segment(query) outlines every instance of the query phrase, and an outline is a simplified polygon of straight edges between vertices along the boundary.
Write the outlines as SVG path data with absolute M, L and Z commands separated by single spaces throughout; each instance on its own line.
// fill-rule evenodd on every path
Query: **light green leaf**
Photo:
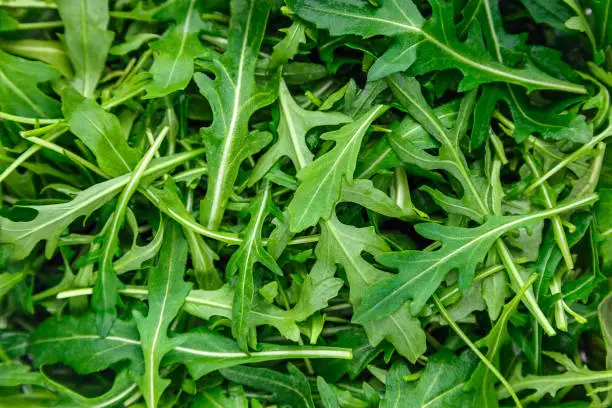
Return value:
M 406 366 L 406 365 L 400 362 L 396 362 L 387 373 L 386 378 L 386 388 L 384 397 L 381 402 L 380 408 L 401 408 L 411 396 L 407 393 L 409 386 L 404 378 L 411 373 Z
M 364 251 L 375 256 L 390 250 L 384 240 L 375 233 L 372 227 L 368 228 L 358 228 L 340 223 L 334 215 L 330 220 L 321 223 L 321 238 L 317 246 L 317 255 L 319 262 L 326 262 L 332 266 L 332 274 L 335 263 L 343 266 L 348 279 L 351 302 L 356 309 L 361 303 L 365 290 L 376 282 L 388 279 L 391 275 L 374 267 L 361 256 Z M 425 334 L 420 325 L 419 321 L 410 314 L 409 307 L 403 307 L 395 312 L 364 325 L 367 334 L 372 345 L 377 345 L 383 340 L 388 340 L 397 348 L 398 352 L 413 362 L 426 351 Z
M 349 117 L 338 112 L 328 112 L 309 111 L 300 107 L 292 97 L 284 81 L 281 81 L 279 89 L 279 101 L 281 118 L 277 129 L 278 135 L 278 141 L 267 150 L 260 158 L 249 179 L 249 185 L 253 185 L 265 175 L 269 170 L 281 157 L 286 156 L 290 158 L 296 169 L 300 169 L 310 163 L 314 157 L 306 145 L 305 139 L 308 131 L 316 127 L 334 125 L 352 121 Z
M 119 233 L 124 221 L 130 199 L 135 192 L 149 164 L 158 150 L 168 131 L 168 127 L 165 127 L 147 152 L 135 167 L 131 174 L 128 182 L 119 197 L 114 211 L 106 226 L 99 264 L 99 269 L 92 299 L 92 306 L 96 313 L 99 328 L 102 335 L 106 335 L 110 329 L 116 314 L 115 308 L 118 298 L 118 290 L 122 285 L 113 268 L 113 259 L 119 243 Z
M 107 337 L 100 336 L 96 325 L 94 314 L 88 313 L 78 317 L 74 316 L 51 317 L 38 326 L 31 339 L 30 348 L 34 361 L 37 366 L 59 363 L 67 364 L 80 374 L 86 374 L 104 370 L 119 361 L 128 360 L 135 362 L 138 366 L 142 366 L 142 353 L 140 346 L 138 331 L 134 321 L 125 321 L 116 319 Z
M 55 41 L 32 39 L 6 40 L 0 38 L 0 48 L 13 54 L 45 62 L 52 66 L 68 78 L 72 77 L 72 69 L 69 60 L 63 47 L 60 42 Z
M 466 352 L 460 357 L 456 357 L 452 352 L 446 349 L 442 349 L 429 358 L 424 372 L 418 381 L 409 383 L 400 383 L 401 395 L 409 396 L 403 399 L 399 405 L 390 405 L 394 407 L 419 408 L 423 407 L 438 408 L 461 408 L 471 406 L 478 406 L 478 401 L 475 397 L 473 392 L 466 391 L 465 387 L 474 366 L 474 361 Z
M 27 275 L 27 273 L 23 271 L 19 272 L 5 272 L 0 274 L 0 302 L 4 296 L 16 285 L 24 279 Z
M 273 51 L 270 57 L 269 69 L 274 69 L 284 64 L 293 59 L 299 50 L 299 45 L 306 42 L 305 30 L 306 26 L 298 21 L 294 21 L 290 27 L 281 29 L 278 30 L 287 34 L 280 42 L 273 47 Z
M 275 86 L 266 87 L 255 83 L 255 69 L 257 54 L 263 38 L 270 5 L 267 0 L 262 1 L 248 0 L 231 0 L 232 9 L 229 31 L 228 47 L 222 56 L 213 57 L 211 61 L 205 63 L 203 67 L 214 74 L 215 80 L 202 73 L 195 74 L 194 78 L 200 90 L 211 106 L 214 118 L 211 126 L 202 130 L 207 150 L 207 161 L 209 173 L 206 196 L 200 207 L 202 224 L 213 231 L 219 227 L 241 163 L 247 157 L 259 150 L 269 142 L 257 141 L 263 134 L 257 133 L 249 137 L 248 130 L 248 122 L 251 115 L 257 110 L 273 102 L 277 94 Z
M 288 208 L 291 224 L 291 232 L 298 232 L 317 223 L 321 218 L 326 219 L 330 217 L 334 204 L 339 200 L 342 183 L 346 180 L 349 184 L 353 182 L 353 175 L 362 140 L 370 124 L 387 109 L 383 105 L 378 105 L 351 123 L 336 131 L 325 133 L 321 139 L 336 141 L 336 145 L 333 149 L 299 171 L 298 176 L 300 183 L 296 192 Z
M 531 225 L 535 222 L 551 216 L 592 204 L 597 196 L 585 196 L 584 198 L 571 200 L 552 209 L 519 216 L 489 216 L 485 223 L 475 228 L 467 228 L 444 226 L 436 224 L 418 224 L 415 228 L 419 234 L 433 241 L 439 241 L 442 245 L 441 249 L 432 252 L 418 251 L 407 251 L 380 255 L 377 259 L 387 267 L 400 269 L 400 273 L 393 278 L 384 280 L 368 288 L 361 304 L 356 310 L 353 320 L 362 323 L 379 319 L 396 310 L 407 301 L 411 301 L 411 312 L 416 315 L 438 287 L 444 277 L 451 269 L 459 270 L 459 287 L 467 288 L 473 277 L 476 266 L 480 263 L 497 238 L 516 228 Z
M 128 145 L 123 135 L 120 123 L 117 117 L 111 113 L 107 112 L 93 100 L 85 98 L 70 88 L 66 88 L 62 94 L 63 105 L 62 109 L 72 132 L 93 152 L 101 169 L 106 173 L 114 177 L 130 172 L 139 160 L 139 153 Z
M 179 336 L 172 338 L 168 337 L 168 331 L 170 324 L 183 305 L 185 299 L 192 285 L 184 281 L 185 266 L 187 259 L 187 244 L 178 224 L 171 222 L 168 227 L 157 265 L 149 272 L 148 291 L 148 298 L 149 310 L 146 317 L 135 310 L 134 314 L 141 340 L 141 346 L 144 357 L 144 373 L 138 383 L 149 408 L 156 407 L 163 392 L 170 383 L 170 380 L 161 378 L 159 370 L 163 356 L 180 344 L 184 339 Z
M 346 359 L 351 357 L 350 349 L 343 348 L 311 346 L 282 346 L 263 343 L 258 344 L 258 350 L 247 353 L 243 352 L 235 341 L 213 331 L 208 330 L 201 326 L 185 334 L 181 335 L 183 342 L 167 355 L 163 360 L 163 364 L 182 363 L 186 365 L 191 376 L 196 379 L 220 369 L 241 365 L 269 361 L 305 358 L 315 359 L 320 358 L 337 358 Z
M 29 61 L 0 51 L 0 109 L 9 114 L 38 118 L 56 118 L 61 116 L 59 102 L 42 92 L 38 87 L 39 83 L 55 80 L 59 77 L 59 73 L 49 65 L 41 62 Z
M 321 401 L 324 407 L 325 408 L 340 408 L 339 404 L 338 399 L 333 390 L 330 386 L 322 377 L 318 376 L 317 379 L 317 388 L 321 397 Z
M 270 400 L 276 402 L 296 408 L 315 408 L 312 398 L 310 386 L 307 378 L 296 368 L 292 364 L 288 364 L 288 375 L 282 374 L 273 370 L 261 368 L 255 368 L 239 366 L 220 370 L 223 376 L 232 381 L 271 393 Z
M 160 221 L 159 227 L 153 238 L 148 244 L 141 246 L 136 245 L 126 252 L 118 259 L 113 263 L 113 270 L 118 274 L 140 269 L 143 263 L 153 258 L 158 253 L 163 241 L 164 231 L 163 217 Z
M 606 366 L 608 369 L 612 369 L 612 296 L 608 295 L 600 304 L 598 308 L 598 315 L 601 328 L 606 349 Z
M 65 31 L 62 40 L 74 69 L 74 76 L 71 81 L 72 85 L 86 98 L 92 98 L 105 66 L 106 58 L 114 37 L 114 33 L 107 30 L 109 19 L 108 1 L 94 0 L 57 0 L 58 11 L 63 22 Z
M 261 239 L 261 232 L 266 217 L 272 204 L 270 196 L 270 187 L 267 182 L 265 186 L 251 206 L 251 217 L 245 233 L 244 242 L 234 253 L 228 262 L 226 270 L 227 277 L 233 277 L 238 272 L 235 284 L 232 313 L 232 333 L 243 351 L 247 351 L 249 345 L 255 348 L 253 327 L 249 324 L 249 317 L 253 304 L 255 296 L 254 270 L 255 264 L 259 263 L 278 275 L 282 276 L 282 271 L 274 259 L 264 248 Z
M 9 244 L 12 248 L 11 257 L 16 260 L 23 259 L 31 252 L 37 243 L 43 240 L 47 241 L 45 253 L 49 259 L 55 251 L 58 238 L 74 221 L 80 217 L 89 215 L 115 197 L 128 182 L 130 178 L 130 173 L 92 186 L 80 192 L 70 201 L 63 203 L 43 205 L 32 205 L 26 207 L 38 212 L 32 220 L 23 222 L 15 221 L 0 216 L 0 243 Z M 156 178 L 197 155 L 202 153 L 197 151 L 178 154 L 159 159 L 154 159 L 143 175 L 148 178 Z
M 433 71 L 453 68 L 458 69 L 464 74 L 459 90 L 469 90 L 482 83 L 500 81 L 523 86 L 529 90 L 542 89 L 552 89 L 569 92 L 585 93 L 584 87 L 553 78 L 529 64 L 520 69 L 506 67 L 482 55 L 481 44 L 471 37 L 465 42 L 459 41 L 456 36 L 452 5 L 445 2 L 432 2 L 433 16 L 426 21 L 411 0 L 397 0 L 385 2 L 378 7 L 373 7 L 367 3 L 356 0 L 331 1 L 315 0 L 293 0 L 288 2 L 289 6 L 301 17 L 316 24 L 319 28 L 328 29 L 333 36 L 353 34 L 367 38 L 377 35 L 395 36 L 395 41 L 382 57 L 377 60 L 369 72 L 369 80 L 376 80 L 396 72 L 408 70 L 411 75 L 420 75 Z M 432 55 L 437 55 L 436 59 L 428 58 Z
M 199 38 L 199 31 L 204 28 L 204 23 L 200 16 L 201 12 L 199 8 L 200 2 L 196 0 L 177 0 L 172 6 L 171 18 L 176 21 L 159 40 L 150 43 L 150 48 L 157 52 L 156 56 L 150 71 L 153 76 L 153 80 L 147 87 L 147 98 L 158 98 L 175 91 L 184 89 L 192 78 L 194 71 L 194 58 L 203 56 L 206 51 Z

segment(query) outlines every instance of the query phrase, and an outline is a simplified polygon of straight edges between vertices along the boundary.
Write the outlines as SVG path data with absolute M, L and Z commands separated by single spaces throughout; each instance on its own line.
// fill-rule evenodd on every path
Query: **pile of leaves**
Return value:
M 612 155 L 605 147 L 612 130 L 612 0 L 25 0 L 0 0 L 0 407 L 383 407 L 612 407 Z

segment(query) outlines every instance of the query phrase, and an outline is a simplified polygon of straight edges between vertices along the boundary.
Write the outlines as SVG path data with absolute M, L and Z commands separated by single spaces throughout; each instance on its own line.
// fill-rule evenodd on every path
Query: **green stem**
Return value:
M 34 136 L 26 139 L 35 144 L 53 151 L 71 160 L 79 166 L 86 168 L 104 178 L 109 178 L 109 176 L 105 173 L 97 166 L 79 156 L 72 152 L 56 144 L 46 140 Z
M 8 166 L 0 175 L 0 184 L 15 170 L 41 149 L 41 146 L 37 145 L 32 145 L 27 149 Z M 50 132 L 49 133 L 44 140 L 49 142 L 56 139 L 68 130 L 68 127 L 62 127 Z
M 486 357 L 466 335 L 452 318 L 436 295 L 433 295 L 433 299 L 435 304 L 443 318 L 444 318 L 452 329 L 479 358 L 485 365 L 498 379 L 504 386 L 507 391 L 512 397 L 517 407 L 522 408 L 522 405 L 518 397 L 513 389 L 504 377 L 498 370 Z
M 4 112 L 0 112 L 0 118 L 3 119 L 20 123 L 28 124 L 38 126 L 38 125 L 53 124 L 63 121 L 63 119 L 56 119 L 34 118 L 14 115 Z
M 44 21 L 46 22 L 24 23 L 20 23 L 16 29 L 16 30 L 23 31 L 29 30 L 46 29 L 63 27 L 63 21 Z
M 512 258 L 512 255 L 502 239 L 498 239 L 496 242 L 497 251 L 508 272 L 511 279 L 519 289 L 524 286 L 525 282 Z M 539 306 L 532 290 L 531 287 L 522 298 L 522 301 L 534 316 L 534 317 L 548 335 L 552 336 L 556 334 L 554 329 Z
M 574 265 L 569 246 L 562 222 L 559 216 L 553 216 L 551 219 L 556 243 L 561 251 L 568 270 L 573 270 Z M 548 184 L 545 182 L 540 185 L 540 191 L 544 199 L 547 208 L 554 208 L 554 203 L 550 193 Z M 531 171 L 537 179 L 541 177 L 541 172 L 534 160 L 527 152 L 523 156 Z
M 529 186 L 525 191 L 526 194 L 532 191 L 568 165 L 589 153 L 589 150 L 612 134 L 612 123 L 598 135 L 564 158 L 554 166 L 541 177 Z

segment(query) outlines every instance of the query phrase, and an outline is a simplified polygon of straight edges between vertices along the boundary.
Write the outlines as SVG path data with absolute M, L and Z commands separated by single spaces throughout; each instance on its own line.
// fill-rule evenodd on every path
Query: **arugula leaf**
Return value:
M 118 200 L 117 206 L 112 216 L 105 227 L 104 242 L 101 249 L 102 254 L 100 259 L 98 275 L 92 298 L 92 306 L 97 314 L 98 326 L 102 335 L 106 335 L 111 328 L 115 315 L 115 307 L 118 296 L 118 289 L 123 285 L 113 269 L 113 258 L 119 242 L 118 235 L 125 217 L 129 201 L 136 190 L 143 176 L 146 169 L 168 132 L 169 128 L 165 127 L 147 152 L 136 166 Z
M 43 240 L 48 241 L 44 252 L 49 259 L 55 251 L 59 237 L 77 218 L 87 216 L 104 205 L 120 192 L 130 179 L 130 173 L 95 185 L 76 194 L 72 200 L 64 203 L 41 205 L 29 205 L 27 208 L 37 211 L 37 215 L 30 221 L 16 221 L 0 216 L 0 244 L 10 244 L 12 248 L 11 255 L 13 259 L 23 259 L 31 252 L 38 242 Z M 155 178 L 197 155 L 197 150 L 186 154 L 182 153 L 159 159 L 155 159 L 144 173 L 144 177 L 150 177 Z
M 49 65 L 39 62 L 26 60 L 0 51 L 0 109 L 10 114 L 40 118 L 56 118 L 60 116 L 60 106 L 58 102 L 39 89 L 38 84 L 44 82 L 55 80 L 59 77 L 58 72 Z
M 254 75 L 257 53 L 262 42 L 270 6 L 267 1 L 239 0 L 231 0 L 232 17 L 230 23 L 228 48 L 222 56 L 214 58 L 202 67 L 214 74 L 215 80 L 202 73 L 197 73 L 194 78 L 202 94 L 206 97 L 212 108 L 214 119 L 211 127 L 202 129 L 207 150 L 208 180 L 206 196 L 201 206 L 200 220 L 207 228 L 215 230 L 219 227 L 241 163 L 244 159 L 258 151 L 270 141 L 262 139 L 262 134 L 248 135 L 248 122 L 251 115 L 257 110 L 273 102 L 277 94 L 274 84 L 264 87 L 256 85 Z
M 436 407 L 457 407 L 470 406 L 476 402 L 474 393 L 465 389 L 475 361 L 466 352 L 457 358 L 450 350 L 442 349 L 429 358 L 425 371 L 416 383 L 405 383 L 400 385 L 401 394 L 411 395 L 402 401 L 405 407 L 421 407 L 425 406 Z
M 593 371 L 586 368 L 576 366 L 572 361 L 562 354 L 551 352 L 544 353 L 569 370 L 561 374 L 555 375 L 532 375 L 522 376 L 520 370 L 516 370 L 514 377 L 510 380 L 510 384 L 517 393 L 524 390 L 534 390 L 534 392 L 524 399 L 527 402 L 539 401 L 547 394 L 554 396 L 560 390 L 567 387 L 569 388 L 578 385 L 609 381 L 612 377 L 612 371 Z M 497 391 L 498 398 L 504 398 L 508 396 L 506 390 L 502 388 Z
M 314 0 L 294 0 L 289 2 L 290 7 L 301 17 L 316 24 L 320 28 L 328 29 L 332 35 L 356 34 L 366 38 L 377 35 L 395 36 L 395 41 L 387 51 L 378 59 L 369 72 L 369 79 L 376 80 L 396 72 L 409 69 L 409 73 L 416 75 L 424 74 L 436 70 L 455 68 L 461 70 L 464 75 L 459 90 L 469 90 L 482 83 L 502 81 L 523 86 L 529 91 L 537 89 L 551 89 L 576 93 L 586 93 L 582 86 L 561 81 L 547 75 L 530 64 L 521 69 L 510 68 L 483 57 L 480 51 L 481 45 L 474 38 L 462 43 L 456 37 L 456 33 L 449 28 L 454 26 L 451 15 L 452 9 L 446 3 L 435 1 L 431 2 L 433 17 L 426 21 L 411 0 L 397 0 L 386 2 L 378 8 L 357 0 L 328 1 Z M 439 55 L 436 59 L 419 57 L 426 55 Z
M 297 177 L 300 183 L 292 200 L 288 207 L 292 232 L 298 232 L 317 223 L 321 218 L 326 219 L 330 217 L 333 206 L 338 201 L 343 180 L 352 183 L 357 157 L 363 136 L 372 122 L 385 111 L 385 107 L 380 105 L 373 108 L 351 123 L 338 130 L 322 135 L 322 139 L 335 141 L 336 145 L 331 151 L 299 170 Z
M 129 146 L 122 135 L 121 125 L 117 117 L 111 113 L 107 112 L 94 101 L 83 97 L 73 90 L 68 88 L 62 94 L 63 105 L 62 109 L 71 130 L 94 154 L 101 169 L 106 173 L 114 177 L 130 172 L 139 160 L 139 155 L 137 151 Z
M 387 373 L 386 378 L 386 391 L 380 406 L 382 408 L 394 408 L 401 407 L 402 405 L 409 397 L 406 393 L 408 387 L 407 386 L 405 378 L 410 373 L 407 367 L 403 363 L 396 362 Z
M 168 337 L 168 330 L 171 323 L 179 311 L 191 287 L 189 283 L 185 282 L 183 277 L 187 258 L 187 244 L 180 227 L 175 223 L 171 223 L 168 228 L 165 243 L 161 249 L 156 267 L 150 271 L 148 287 L 149 310 L 146 317 L 138 312 L 133 312 L 141 339 L 141 346 L 144 357 L 144 373 L 139 382 L 140 389 L 149 407 L 158 406 L 159 400 L 164 391 L 171 382 L 167 379 L 162 379 L 159 370 L 163 356 L 182 343 L 183 339 L 179 336 L 172 338 Z
M 376 259 L 385 266 L 400 269 L 400 274 L 393 278 L 381 281 L 368 289 L 361 304 L 354 313 L 353 321 L 362 323 L 378 319 L 396 310 L 404 303 L 411 300 L 410 308 L 413 314 L 417 314 L 425 304 L 448 272 L 456 267 L 459 271 L 459 286 L 465 288 L 472 280 L 476 266 L 499 237 L 515 228 L 528 225 L 544 218 L 593 203 L 598 198 L 595 196 L 588 196 L 584 198 L 568 202 L 551 209 L 520 216 L 490 216 L 481 226 L 472 228 L 449 227 L 436 224 L 418 224 L 415 228 L 419 234 L 429 239 L 441 242 L 442 246 L 440 250 L 431 252 L 407 251 L 380 255 Z
M 350 350 L 345 348 L 324 347 L 280 346 L 263 343 L 258 343 L 258 351 L 243 352 L 237 342 L 212 331 L 201 327 L 182 335 L 183 342 L 173 350 L 164 358 L 163 363 L 168 364 L 179 362 L 185 364 L 193 378 L 198 378 L 220 369 L 240 365 L 268 361 L 304 358 L 314 359 L 319 358 L 339 358 L 346 359 L 351 357 Z
M 172 25 L 159 40 L 149 43 L 150 48 L 158 53 L 150 70 L 153 80 L 147 87 L 147 98 L 158 98 L 185 88 L 193 76 L 194 70 L 194 58 L 204 56 L 206 51 L 199 39 L 199 32 L 206 26 L 201 18 L 200 3 L 195 0 L 180 0 L 173 3 L 171 7 L 164 9 L 162 13 L 155 13 L 154 18 L 161 20 L 173 20 L 177 23 Z
M 329 258 L 333 263 L 341 264 L 346 272 L 350 288 L 350 295 L 351 303 L 359 310 L 366 289 L 379 282 L 384 282 L 391 275 L 374 267 L 361 256 L 364 251 L 376 256 L 389 251 L 388 246 L 382 238 L 375 234 L 371 228 L 364 228 L 360 229 L 340 223 L 334 215 L 330 220 L 322 224 L 322 237 L 316 249 L 322 251 L 318 253 L 319 259 Z M 425 334 L 420 327 L 419 321 L 411 316 L 409 308 L 404 307 L 394 313 L 390 313 L 364 325 L 365 329 L 372 344 L 376 345 L 385 339 L 393 343 L 400 353 L 413 362 L 426 350 Z
M 266 184 L 251 208 L 251 217 L 246 233 L 245 240 L 238 250 L 234 253 L 228 263 L 226 273 L 230 278 L 238 272 L 235 284 L 232 312 L 232 333 L 244 351 L 248 350 L 247 342 L 255 349 L 256 342 L 253 338 L 252 330 L 249 326 L 249 316 L 254 300 L 255 293 L 254 272 L 255 263 L 259 263 L 278 275 L 282 275 L 282 272 L 272 257 L 263 247 L 261 240 L 261 230 L 271 204 L 270 197 L 270 186 Z
M 277 402 L 299 408 L 314 408 L 314 404 L 311 393 L 311 389 L 307 379 L 294 365 L 287 364 L 288 375 L 278 373 L 277 371 L 261 368 L 252 368 L 239 366 L 220 370 L 223 376 L 235 382 L 272 393 L 268 399 L 273 402 Z
M 16 285 L 20 282 L 26 277 L 26 273 L 22 271 L 23 272 L 14 272 L 16 273 L 9 272 L 5 272 L 0 275 L 0 300 Z
M 294 21 L 290 27 L 278 30 L 286 34 L 284 38 L 273 47 L 273 51 L 270 57 L 269 69 L 274 69 L 281 65 L 285 64 L 292 59 L 298 54 L 300 44 L 306 43 L 306 34 L 305 36 L 306 26 L 298 21 Z
M 281 157 L 286 156 L 290 158 L 296 168 L 300 169 L 310 163 L 314 157 L 306 145 L 305 136 L 310 130 L 316 127 L 334 125 L 349 122 L 350 118 L 338 112 L 327 112 L 309 111 L 302 108 L 293 99 L 285 82 L 281 81 L 279 89 L 279 101 L 281 117 L 278 126 L 278 141 L 267 150 L 259 159 L 249 179 L 249 185 L 253 185 L 267 173 L 270 169 Z
M 94 92 L 104 69 L 108 52 L 111 46 L 114 36 L 113 32 L 107 31 L 109 20 L 109 12 L 108 3 L 104 1 L 84 0 L 77 2 L 70 0 L 58 0 L 57 5 L 60 16 L 64 24 L 65 31 L 62 40 L 74 69 L 74 76 L 71 80 L 72 85 L 86 98 L 94 97 Z
M 44 321 L 33 334 L 30 343 L 30 350 L 37 366 L 61 363 L 68 365 L 81 374 L 87 374 L 106 369 L 115 363 L 126 359 L 134 362 L 141 366 L 143 362 L 140 347 L 138 330 L 134 321 L 116 319 L 107 337 L 100 337 L 93 314 L 86 314 L 80 317 L 70 316 L 65 316 L 60 319 L 52 317 Z

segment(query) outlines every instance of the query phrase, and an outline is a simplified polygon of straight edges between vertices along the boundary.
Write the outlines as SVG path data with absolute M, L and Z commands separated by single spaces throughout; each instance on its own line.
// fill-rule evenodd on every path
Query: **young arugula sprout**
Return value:
M 0 0 L 0 406 L 73 406 L 367 408 L 498 406 L 612 406 L 612 355 L 612 162 L 606 148 L 612 129 L 612 0 L 555 1 L 517 0 L 249 0 L 214 1 Z

